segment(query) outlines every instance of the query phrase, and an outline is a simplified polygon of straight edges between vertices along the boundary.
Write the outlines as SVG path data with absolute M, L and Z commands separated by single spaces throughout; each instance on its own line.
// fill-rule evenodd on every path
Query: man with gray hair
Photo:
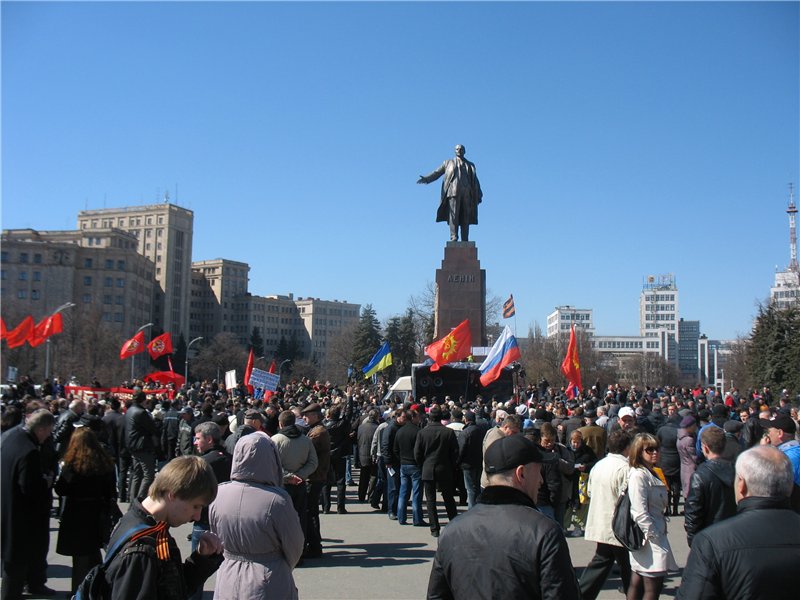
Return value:
M 738 513 L 699 532 L 694 538 L 678 595 L 681 599 L 774 600 L 789 600 L 797 597 L 796 569 L 800 562 L 800 515 L 791 510 L 789 499 L 792 491 L 793 481 L 792 465 L 784 453 L 770 446 L 758 446 L 744 452 L 737 458 L 734 490 Z

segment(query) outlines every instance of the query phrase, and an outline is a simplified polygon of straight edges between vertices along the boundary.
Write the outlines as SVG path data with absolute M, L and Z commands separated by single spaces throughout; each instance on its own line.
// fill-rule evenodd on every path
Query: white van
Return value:
M 393 399 L 400 404 L 404 402 L 412 395 L 412 380 L 411 376 L 404 376 L 397 379 L 386 394 L 383 399 L 385 403 Z

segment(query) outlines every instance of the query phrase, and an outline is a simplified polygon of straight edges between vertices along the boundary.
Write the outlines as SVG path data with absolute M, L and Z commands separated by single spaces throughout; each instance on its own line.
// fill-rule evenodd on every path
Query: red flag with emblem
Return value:
M 166 354 L 170 354 L 173 352 L 173 348 L 171 338 L 171 334 L 167 332 L 155 338 L 148 344 L 147 348 L 152 360 L 154 360 Z
M 269 401 L 274 392 L 270 390 L 264 390 L 264 401 L 267 402 Z M 268 370 L 269 374 L 273 374 L 276 372 L 277 368 L 275 361 L 273 359 Z
M 122 346 L 120 353 L 120 360 L 123 360 L 129 357 L 144 351 L 145 347 L 145 339 L 144 332 L 140 331 L 132 338 L 126 341 Z
M 34 332 L 35 326 L 34 321 L 32 316 L 27 316 L 15 329 L 6 332 L 5 338 L 8 344 L 9 348 L 15 348 L 21 346 L 30 339 Z
M 561 371 L 567 379 L 569 383 L 567 390 L 569 398 L 574 398 L 580 394 L 582 388 L 580 370 L 580 366 L 577 348 L 577 342 L 574 324 L 571 329 L 571 333 L 566 355 L 561 366 Z
M 425 348 L 425 354 L 429 356 L 434 362 L 430 369 L 431 371 L 435 371 L 445 364 L 467 358 L 471 353 L 471 333 L 469 325 L 469 320 L 465 319 L 448 334 L 441 339 L 434 342 Z

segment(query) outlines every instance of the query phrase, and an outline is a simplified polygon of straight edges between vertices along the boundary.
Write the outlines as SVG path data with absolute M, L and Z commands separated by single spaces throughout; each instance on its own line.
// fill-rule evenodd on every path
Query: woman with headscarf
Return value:
M 215 599 L 243 600 L 269 598 L 295 599 L 299 596 L 291 573 L 302 555 L 304 539 L 299 520 L 289 495 L 282 487 L 283 473 L 277 448 L 268 435 L 262 432 L 254 432 L 238 440 L 234 451 L 230 482 L 220 484 L 215 502 L 209 507 L 210 528 L 223 540 L 225 559 L 217 574 L 214 595 Z

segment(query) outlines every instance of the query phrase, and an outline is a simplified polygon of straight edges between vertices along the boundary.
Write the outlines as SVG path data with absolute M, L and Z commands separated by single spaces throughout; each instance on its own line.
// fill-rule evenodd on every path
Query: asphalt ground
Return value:
M 390 600 L 425 599 L 431 565 L 438 541 L 430 535 L 429 529 L 410 525 L 402 526 L 385 515 L 374 511 L 369 504 L 357 502 L 356 487 L 347 487 L 347 514 L 320 514 L 324 556 L 320 559 L 306 560 L 293 572 L 300 598 L 311 600 Z M 48 586 L 58 591 L 60 598 L 69 598 L 71 558 L 55 554 L 58 521 L 52 518 L 48 576 Z M 683 517 L 672 517 L 668 525 L 668 535 L 678 566 L 684 567 L 689 552 L 683 527 Z M 571 557 L 578 576 L 594 554 L 595 544 L 579 538 L 568 538 Z M 599 597 L 603 600 L 620 600 L 625 597 L 618 591 L 621 581 L 613 572 Z M 191 523 L 171 530 L 185 558 L 191 548 L 187 536 L 191 530 Z M 667 578 L 662 597 L 674 597 L 680 581 L 680 575 Z M 205 583 L 203 599 L 212 599 L 215 580 L 214 576 Z M 440 522 L 446 523 L 444 507 L 439 503 Z M 128 505 L 121 505 L 124 512 Z M 460 513 L 467 507 L 459 507 Z

